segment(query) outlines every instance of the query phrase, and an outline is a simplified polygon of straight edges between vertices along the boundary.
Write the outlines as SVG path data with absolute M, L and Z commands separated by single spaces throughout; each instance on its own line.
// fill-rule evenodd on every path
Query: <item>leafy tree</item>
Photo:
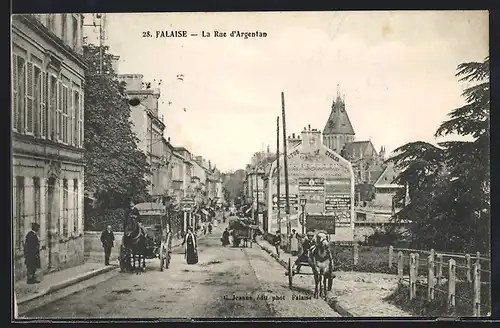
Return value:
M 86 166 L 85 171 L 85 188 L 97 201 L 97 207 L 106 208 L 127 207 L 131 201 L 137 203 L 148 199 L 146 175 L 149 171 L 146 155 L 137 148 L 138 140 L 131 128 L 130 111 L 127 98 L 124 93 L 124 85 L 120 83 L 112 69 L 111 62 L 112 55 L 108 51 L 108 47 L 103 47 L 103 74 L 98 74 L 100 69 L 99 58 L 100 47 L 88 43 L 84 47 L 84 58 L 88 66 L 85 82 L 85 118 L 84 134 L 85 153 L 84 157 Z
M 226 201 L 231 202 L 231 201 L 235 201 L 238 197 L 242 195 L 243 191 L 243 183 L 245 179 L 245 175 L 246 175 L 244 170 L 238 170 L 231 174 L 229 179 L 226 182 L 223 187 L 224 191 L 227 196 Z
M 471 84 L 462 92 L 467 104 L 451 111 L 448 119 L 441 124 L 435 133 L 435 137 L 457 134 L 471 137 L 473 141 L 454 141 L 438 143 L 438 146 L 419 141 L 406 144 L 395 150 L 397 154 L 387 160 L 394 162 L 401 172 L 396 179 L 397 183 L 407 186 L 410 200 L 396 216 L 396 220 L 411 220 L 412 247 L 473 252 L 477 251 L 489 252 L 490 216 L 490 168 L 489 164 L 490 110 L 489 57 L 483 63 L 473 62 L 458 65 L 456 76 L 462 81 Z M 402 202 L 404 198 L 404 191 L 396 195 L 396 201 Z

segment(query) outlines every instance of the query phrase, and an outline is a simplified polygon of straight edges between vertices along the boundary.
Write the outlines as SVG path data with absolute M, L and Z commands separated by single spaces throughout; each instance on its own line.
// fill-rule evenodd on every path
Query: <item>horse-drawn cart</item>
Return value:
M 124 235 L 120 252 L 120 267 L 122 271 L 136 271 L 136 261 L 138 261 L 138 267 L 140 268 L 142 259 L 142 267 L 144 272 L 145 266 L 145 259 L 160 258 L 160 270 L 168 269 L 170 263 L 172 235 L 166 214 L 165 206 L 157 203 L 142 203 L 135 205 L 132 209 L 132 214 L 126 221 Z
M 250 219 L 241 218 L 234 216 L 229 218 L 229 227 L 233 241 L 233 247 L 239 247 L 241 241 L 243 241 L 243 247 L 247 247 L 249 242 L 251 248 L 253 245 L 253 241 L 254 235 L 259 228 L 259 227 L 253 224 Z
M 316 258 L 311 258 L 312 254 L 309 252 L 307 257 L 300 261 L 299 264 L 301 268 L 306 267 L 312 268 L 310 272 L 297 272 L 294 268 L 294 261 L 292 261 L 292 258 L 289 258 L 286 273 L 285 271 L 285 276 L 288 276 L 289 287 L 292 288 L 293 284 L 293 275 L 311 275 L 315 277 L 315 296 L 317 296 L 318 288 L 318 283 L 320 288 L 324 288 L 325 295 L 326 293 L 326 289 L 331 292 L 333 284 L 333 280 L 335 277 L 333 265 L 333 259 L 331 257 L 329 263 L 331 266 L 325 271 L 321 270 L 321 268 L 315 265 L 318 259 Z M 327 261 L 326 253 L 321 256 Z M 326 233 L 327 239 L 327 243 L 329 244 L 330 239 Z M 322 286 L 325 282 L 327 286 Z

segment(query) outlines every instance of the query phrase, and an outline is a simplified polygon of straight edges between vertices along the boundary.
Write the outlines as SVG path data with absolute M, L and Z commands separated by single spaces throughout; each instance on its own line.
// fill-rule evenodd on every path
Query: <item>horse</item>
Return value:
M 333 268 L 333 260 L 329 248 L 328 241 L 325 239 L 315 245 L 310 249 L 308 257 L 308 262 L 313 271 L 314 278 L 315 282 L 315 288 L 314 297 L 318 299 L 318 288 L 319 290 L 319 296 L 325 298 L 326 298 L 327 288 L 327 281 L 328 283 L 328 291 L 332 291 L 333 277 L 334 279 Z
M 122 239 L 122 255 L 121 257 L 122 269 L 127 269 L 130 271 L 134 271 L 137 275 L 145 271 L 145 265 L 147 242 L 147 234 L 135 218 L 130 218 L 127 223 L 125 233 Z M 142 260 L 142 268 L 141 265 L 141 258 Z

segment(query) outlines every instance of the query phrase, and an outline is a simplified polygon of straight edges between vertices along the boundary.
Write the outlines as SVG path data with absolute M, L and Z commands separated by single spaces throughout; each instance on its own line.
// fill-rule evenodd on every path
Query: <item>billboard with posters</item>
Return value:
M 310 130 L 302 133 L 301 143 L 288 150 L 287 156 L 289 189 L 290 219 L 292 228 L 301 231 L 301 226 L 299 218 L 302 210 L 301 199 L 305 199 L 306 227 L 315 230 L 314 226 L 328 227 L 333 240 L 354 240 L 354 177 L 351 164 L 339 155 L 325 146 L 321 142 L 321 135 L 319 131 Z M 279 228 L 283 231 L 285 226 L 281 224 L 285 218 L 284 206 L 286 201 L 284 167 L 283 154 L 279 158 L 280 173 L 280 196 L 279 200 L 280 216 L 278 221 L 277 172 L 277 161 L 273 162 L 268 177 L 269 181 L 267 189 L 269 203 L 268 212 L 268 232 L 273 232 Z M 307 224 L 307 217 L 318 224 Z

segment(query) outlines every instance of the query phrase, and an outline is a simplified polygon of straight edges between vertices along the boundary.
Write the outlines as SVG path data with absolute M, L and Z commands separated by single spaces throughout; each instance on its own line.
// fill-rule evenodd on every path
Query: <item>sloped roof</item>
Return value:
M 323 135 L 336 134 L 341 134 L 354 135 L 355 133 L 346 110 L 345 107 L 345 103 L 341 99 L 339 95 L 336 101 L 333 102 L 331 112 L 323 130 Z
M 358 158 L 361 153 L 363 154 L 363 157 L 370 157 L 377 154 L 376 150 L 371 141 L 353 141 L 355 142 L 346 143 L 346 154 L 350 156 L 351 158 L 354 157 Z
M 395 185 L 394 180 L 397 176 L 399 173 L 395 168 L 393 164 L 391 163 L 386 166 L 384 170 L 376 180 L 375 183 L 376 187 L 386 186 L 391 185 Z

